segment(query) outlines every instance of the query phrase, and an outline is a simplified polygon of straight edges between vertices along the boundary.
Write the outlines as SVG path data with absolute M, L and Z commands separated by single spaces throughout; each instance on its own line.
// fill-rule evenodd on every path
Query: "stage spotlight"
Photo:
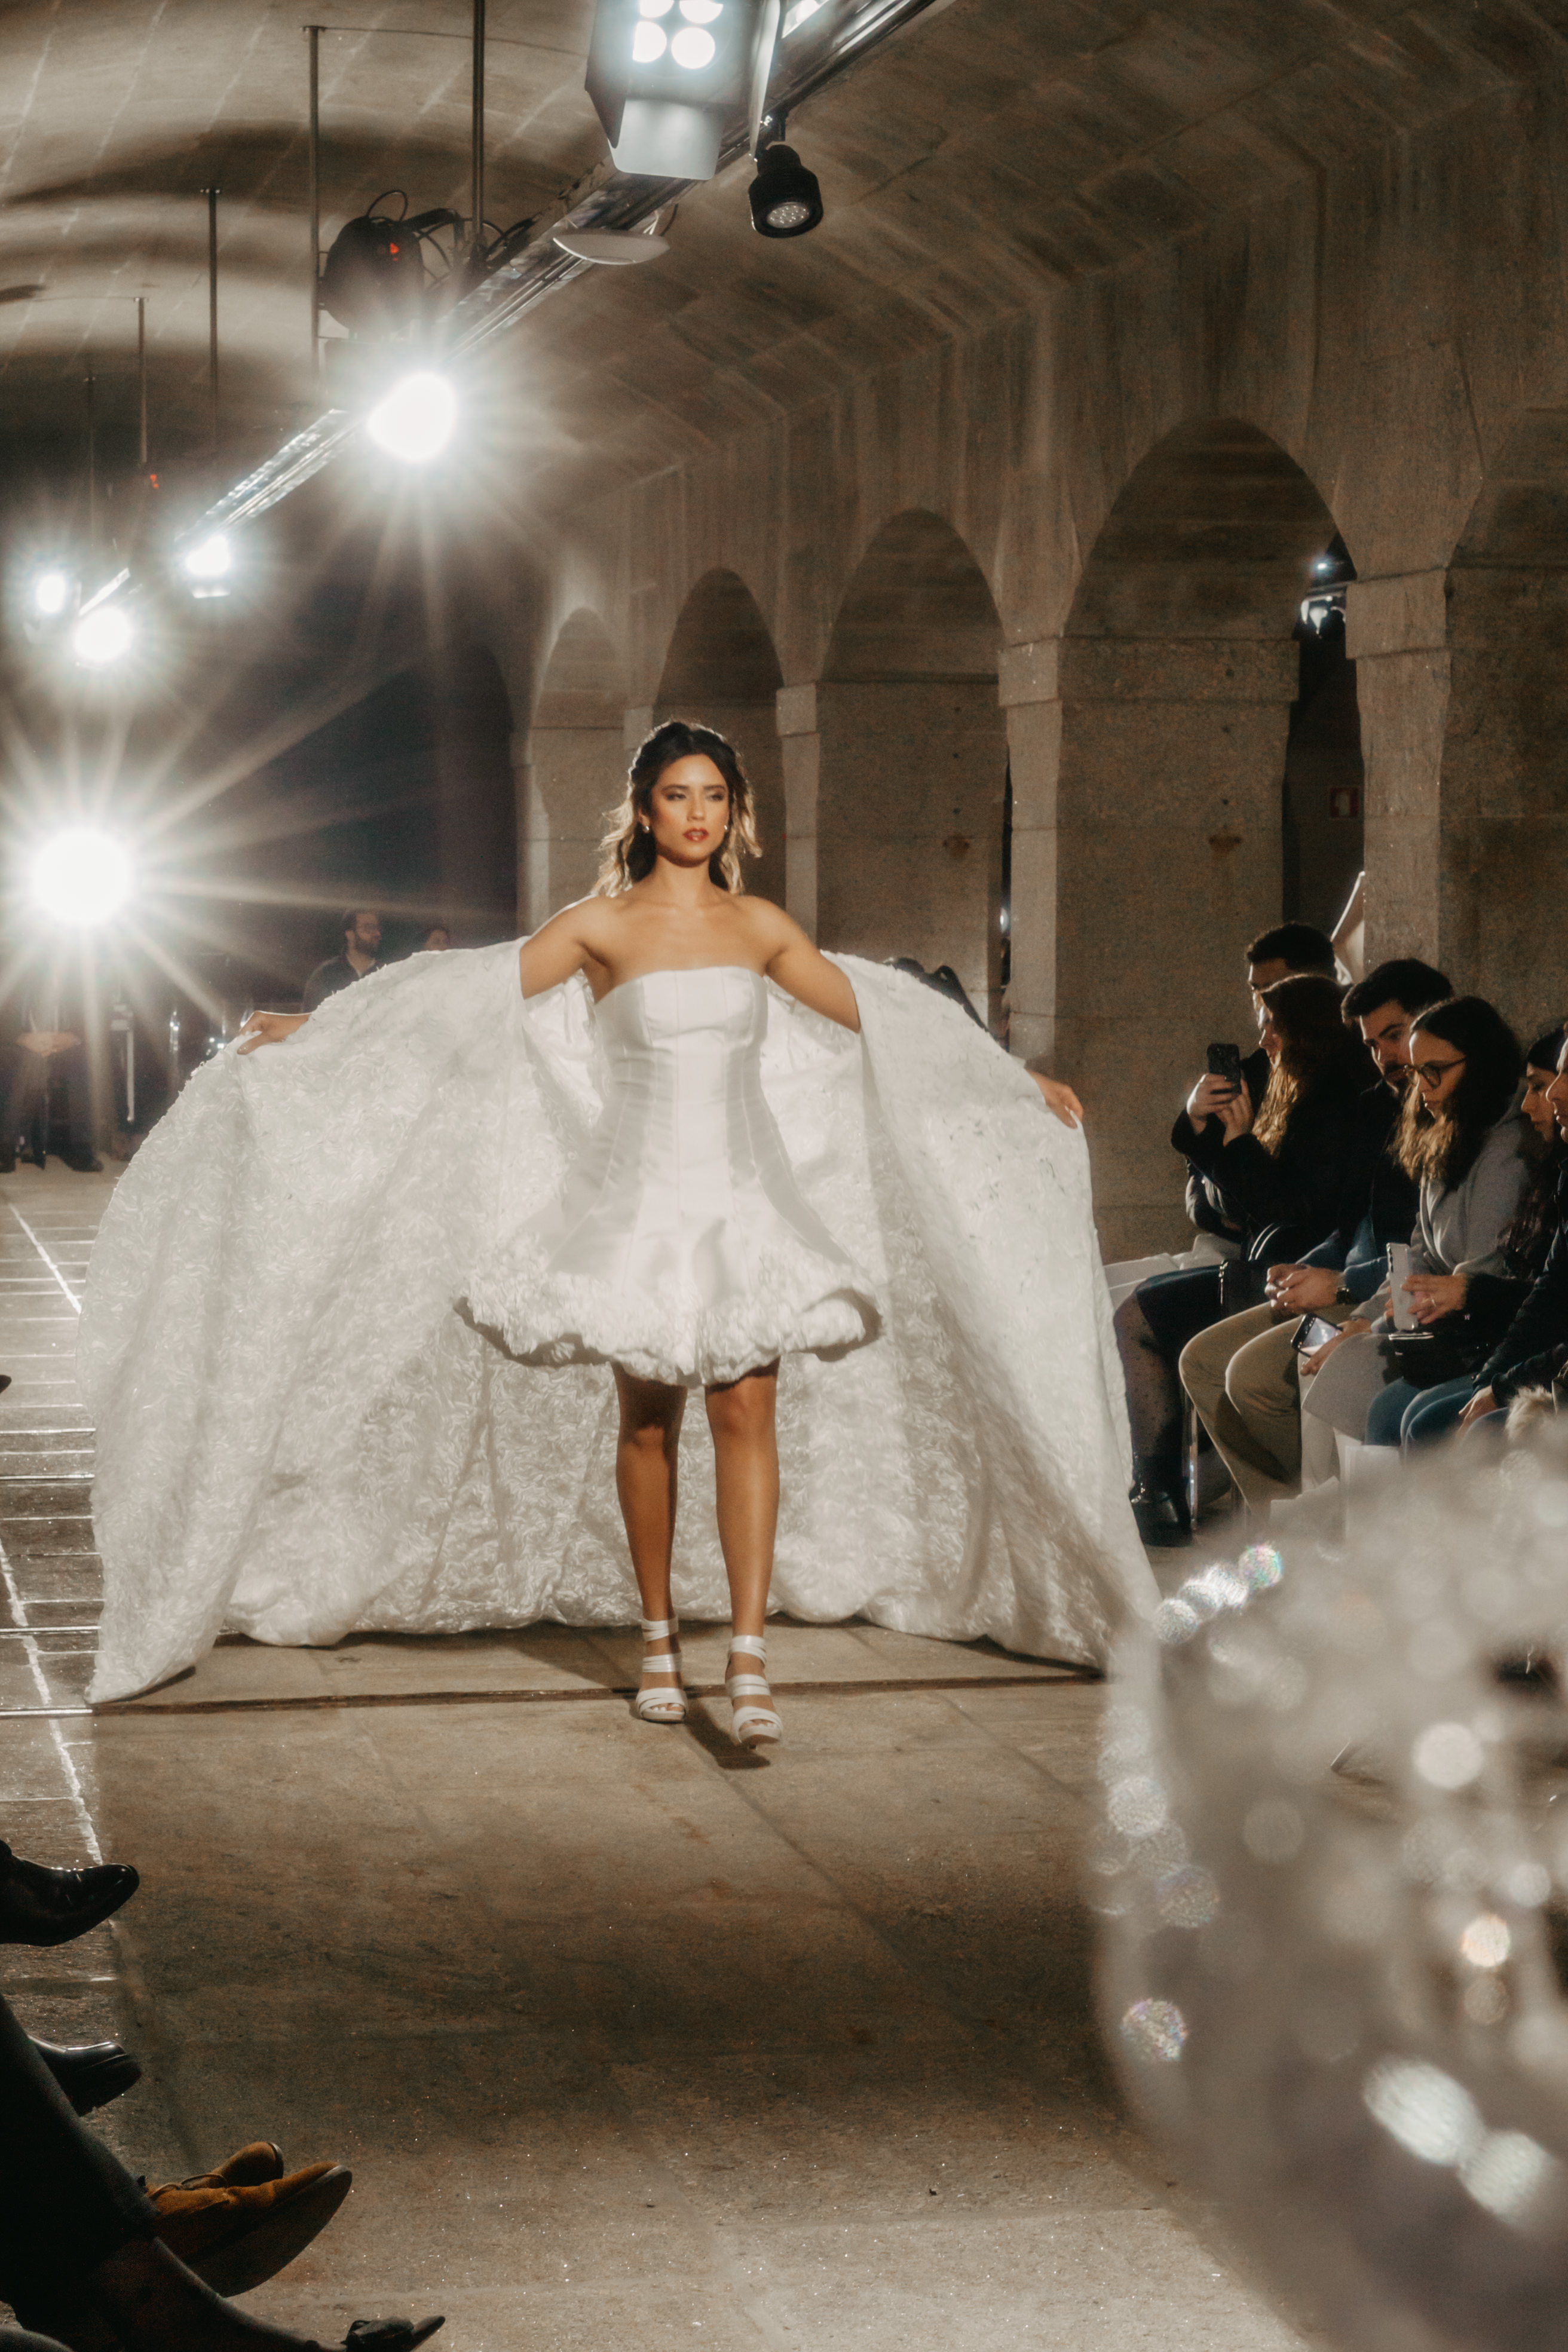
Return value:
M 772 60 L 778 20 L 777 0 L 598 0 L 584 83 L 610 142 L 616 170 L 658 178 L 701 180 L 713 176 L 727 121 L 745 107 L 753 80 Z
M 73 585 L 71 576 L 62 569 L 51 568 L 40 572 L 35 578 L 32 588 L 32 607 L 39 616 L 50 619 L 57 618 L 65 612 L 70 601 Z
M 221 579 L 229 572 L 232 558 L 229 542 L 224 532 L 215 532 L 188 551 L 183 559 L 184 571 L 195 580 L 207 582 Z
M 777 141 L 762 151 L 756 176 L 748 193 L 753 227 L 763 236 L 778 239 L 803 236 L 816 227 L 825 216 L 819 184 L 815 174 L 802 165 L 794 148 Z
M 458 409 L 456 395 L 447 379 L 432 371 L 419 371 L 404 377 L 367 415 L 366 429 L 378 446 L 406 464 L 424 464 L 437 456 L 447 445 L 455 429 Z
M 128 901 L 134 883 L 131 859 L 121 843 L 91 827 L 79 826 L 67 829 L 47 843 L 35 859 L 31 876 L 32 893 L 46 914 L 60 924 L 79 929 L 94 928 L 111 919 Z
M 110 666 L 127 654 L 133 641 L 134 632 L 129 614 L 120 604 L 107 604 L 89 610 L 77 623 L 70 640 L 78 662 L 93 668 Z

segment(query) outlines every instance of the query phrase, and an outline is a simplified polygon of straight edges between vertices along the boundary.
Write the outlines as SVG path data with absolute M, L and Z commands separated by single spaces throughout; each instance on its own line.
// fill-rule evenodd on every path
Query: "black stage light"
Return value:
M 821 223 L 825 213 L 817 177 L 802 164 L 794 148 L 777 141 L 762 151 L 756 176 L 749 191 L 749 201 L 754 229 L 770 239 L 805 236 Z
M 616 170 L 653 177 L 700 180 L 713 176 L 725 122 L 747 107 L 762 47 L 771 56 L 778 20 L 777 0 L 598 0 L 584 84 L 610 142 Z
M 371 214 L 349 220 L 330 248 L 321 280 L 321 302 L 332 318 L 354 334 L 388 334 L 406 326 L 417 312 L 425 289 L 425 272 L 418 235 L 413 225 Z

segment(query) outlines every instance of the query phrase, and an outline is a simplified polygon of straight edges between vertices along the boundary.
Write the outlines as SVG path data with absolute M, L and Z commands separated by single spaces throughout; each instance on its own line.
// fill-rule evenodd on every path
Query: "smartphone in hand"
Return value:
M 1234 1043 L 1210 1043 L 1207 1048 L 1207 1069 L 1210 1075 L 1220 1077 L 1237 1092 L 1240 1092 L 1243 1082 L 1242 1063 L 1239 1046 Z
M 1313 1353 L 1339 1335 L 1338 1327 L 1321 1315 L 1312 1315 L 1305 1319 L 1293 1342 L 1296 1352 L 1300 1354 Z

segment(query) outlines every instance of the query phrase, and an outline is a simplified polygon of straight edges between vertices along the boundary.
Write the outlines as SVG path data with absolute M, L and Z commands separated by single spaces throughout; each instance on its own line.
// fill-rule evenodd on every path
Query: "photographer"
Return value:
M 1172 1144 L 1200 1171 L 1238 1238 L 1243 1265 L 1197 1267 L 1152 1276 L 1123 1301 L 1114 1318 L 1127 1381 L 1134 1447 L 1133 1507 L 1145 1543 L 1169 1545 L 1187 1541 L 1190 1528 L 1180 1462 L 1181 1391 L 1175 1366 L 1184 1346 L 1235 1305 L 1238 1276 L 1260 1298 L 1267 1261 L 1314 1239 L 1332 1223 L 1364 1076 L 1360 1048 L 1342 1021 L 1340 990 L 1326 975 L 1281 979 L 1260 992 L 1263 1049 L 1271 1071 L 1260 1103 L 1255 1107 L 1250 1088 L 1211 1073 L 1197 1081 L 1173 1130 Z

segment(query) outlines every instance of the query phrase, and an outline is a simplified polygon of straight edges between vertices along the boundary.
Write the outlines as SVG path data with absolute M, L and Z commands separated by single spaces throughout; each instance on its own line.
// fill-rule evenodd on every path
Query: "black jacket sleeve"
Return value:
M 1251 1239 L 1272 1226 L 1286 1225 L 1312 1238 L 1333 1231 L 1356 1123 L 1357 1099 L 1352 1089 L 1329 1083 L 1308 1097 L 1292 1114 L 1277 1153 L 1271 1153 L 1249 1133 L 1226 1143 L 1217 1119 L 1196 1130 L 1183 1109 L 1171 1139 L 1217 1190 L 1227 1210 Z
M 1500 1402 L 1509 1402 L 1518 1386 L 1532 1384 L 1521 1377 L 1524 1367 L 1568 1342 L 1568 1228 L 1561 1225 L 1552 1243 L 1542 1271 L 1530 1290 L 1504 1335 L 1477 1376 L 1478 1388 L 1491 1388 Z

